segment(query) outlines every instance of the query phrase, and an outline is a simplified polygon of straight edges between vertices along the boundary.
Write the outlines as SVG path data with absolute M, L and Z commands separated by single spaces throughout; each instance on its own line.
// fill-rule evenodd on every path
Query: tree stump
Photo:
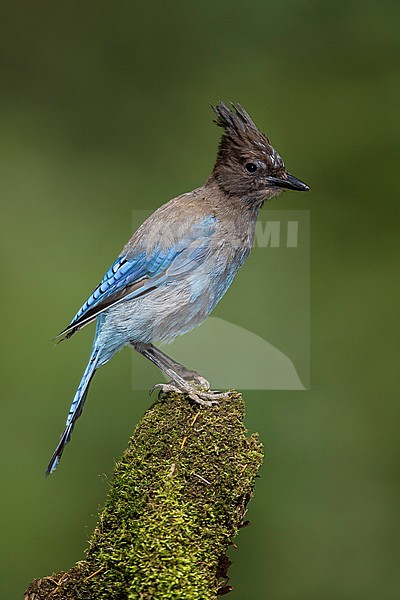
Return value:
M 228 584 L 227 570 L 230 563 L 226 553 L 243 522 L 247 505 L 252 495 L 256 476 L 263 459 L 262 445 L 256 433 L 247 438 L 244 424 L 244 403 L 241 394 L 233 391 L 229 398 L 210 408 L 204 408 L 190 402 L 185 396 L 173 393 L 164 395 L 148 409 L 138 425 L 121 459 L 116 465 L 113 479 L 105 504 L 90 540 L 85 560 L 79 562 L 70 570 L 32 581 L 25 595 L 25 600 L 73 600 L 213 600 L 232 589 Z

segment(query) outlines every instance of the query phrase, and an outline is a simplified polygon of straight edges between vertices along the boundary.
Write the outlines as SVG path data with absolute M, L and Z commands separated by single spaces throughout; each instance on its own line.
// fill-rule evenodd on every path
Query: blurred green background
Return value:
M 202 184 L 212 167 L 219 135 L 207 103 L 233 99 L 243 104 L 286 159 L 289 169 L 312 186 L 310 194 L 285 194 L 270 208 L 311 210 L 311 390 L 246 392 L 248 429 L 259 431 L 268 454 L 248 515 L 254 526 L 240 532 L 231 570 L 232 599 L 305 600 L 398 599 L 398 479 L 397 464 L 399 413 L 395 377 L 398 373 L 396 240 L 398 236 L 400 4 L 396 2 L 288 0 L 172 2 L 3 1 L 0 8 L 0 122 L 2 322 L 1 515 L 1 599 L 21 598 L 30 579 L 69 567 L 80 558 L 107 490 L 106 479 L 137 421 L 150 403 L 146 392 L 132 392 L 130 350 L 123 351 L 96 376 L 84 414 L 56 475 L 46 480 L 42 474 L 62 428 L 68 408 L 88 356 L 93 326 L 55 350 L 49 340 L 66 325 L 131 234 L 132 209 L 153 209 L 171 197 Z M 264 337 L 280 306 L 268 307 L 264 296 L 269 282 L 261 261 L 250 261 L 214 313 Z

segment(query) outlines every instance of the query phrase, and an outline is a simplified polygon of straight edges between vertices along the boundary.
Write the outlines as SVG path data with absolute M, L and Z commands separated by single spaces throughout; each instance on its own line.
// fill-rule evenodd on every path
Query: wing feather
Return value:
M 178 242 L 165 249 L 158 248 L 149 255 L 144 251 L 138 251 L 136 255 L 131 250 L 128 255 L 121 256 L 113 263 L 104 276 L 100 283 L 75 315 L 68 327 L 61 332 L 57 337 L 64 339 L 71 337 L 74 333 L 94 320 L 101 313 L 120 302 L 137 298 L 149 293 L 163 284 L 166 280 L 178 277 L 196 267 L 204 258 L 209 247 L 210 235 L 215 228 L 216 219 L 211 215 L 196 223 L 188 232 L 186 236 Z

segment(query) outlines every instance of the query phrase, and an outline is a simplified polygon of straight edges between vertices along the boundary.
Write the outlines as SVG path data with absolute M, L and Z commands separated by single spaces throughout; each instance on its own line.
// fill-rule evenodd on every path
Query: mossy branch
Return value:
M 184 397 L 174 394 L 166 394 L 148 410 L 138 425 L 121 459 L 116 465 L 113 481 L 103 510 L 89 544 L 86 560 L 79 562 L 69 571 L 33 581 L 26 592 L 25 600 L 64 600 L 68 599 L 107 600 L 137 599 L 144 600 L 210 600 L 229 590 L 226 573 L 230 563 L 225 553 L 241 526 L 248 502 L 252 495 L 256 474 L 262 462 L 262 446 L 256 434 L 247 438 L 243 423 L 244 405 L 241 395 L 235 393 L 215 407 L 205 409 L 192 404 Z

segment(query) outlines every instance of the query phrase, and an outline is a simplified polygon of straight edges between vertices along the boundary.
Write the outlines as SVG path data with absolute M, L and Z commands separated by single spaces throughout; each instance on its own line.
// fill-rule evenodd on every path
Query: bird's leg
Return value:
M 186 367 L 173 359 L 152 344 L 149 344 L 151 350 L 155 356 L 159 358 L 161 362 L 169 367 L 183 379 L 188 382 L 194 382 L 198 386 L 206 390 L 210 390 L 210 386 L 209 382 L 195 371 L 187 369 Z
M 197 403 L 204 406 L 211 406 L 218 403 L 218 399 L 228 398 L 228 394 L 209 391 L 204 391 L 196 387 L 189 381 L 184 378 L 181 374 L 194 374 L 169 357 L 157 348 L 151 344 L 146 344 L 138 342 L 132 342 L 133 347 L 140 353 L 151 361 L 167 375 L 173 380 L 166 384 L 156 384 L 151 388 L 150 393 L 157 388 L 164 392 L 171 391 L 180 393 L 184 392 L 193 400 Z M 181 373 L 176 371 L 182 369 Z

